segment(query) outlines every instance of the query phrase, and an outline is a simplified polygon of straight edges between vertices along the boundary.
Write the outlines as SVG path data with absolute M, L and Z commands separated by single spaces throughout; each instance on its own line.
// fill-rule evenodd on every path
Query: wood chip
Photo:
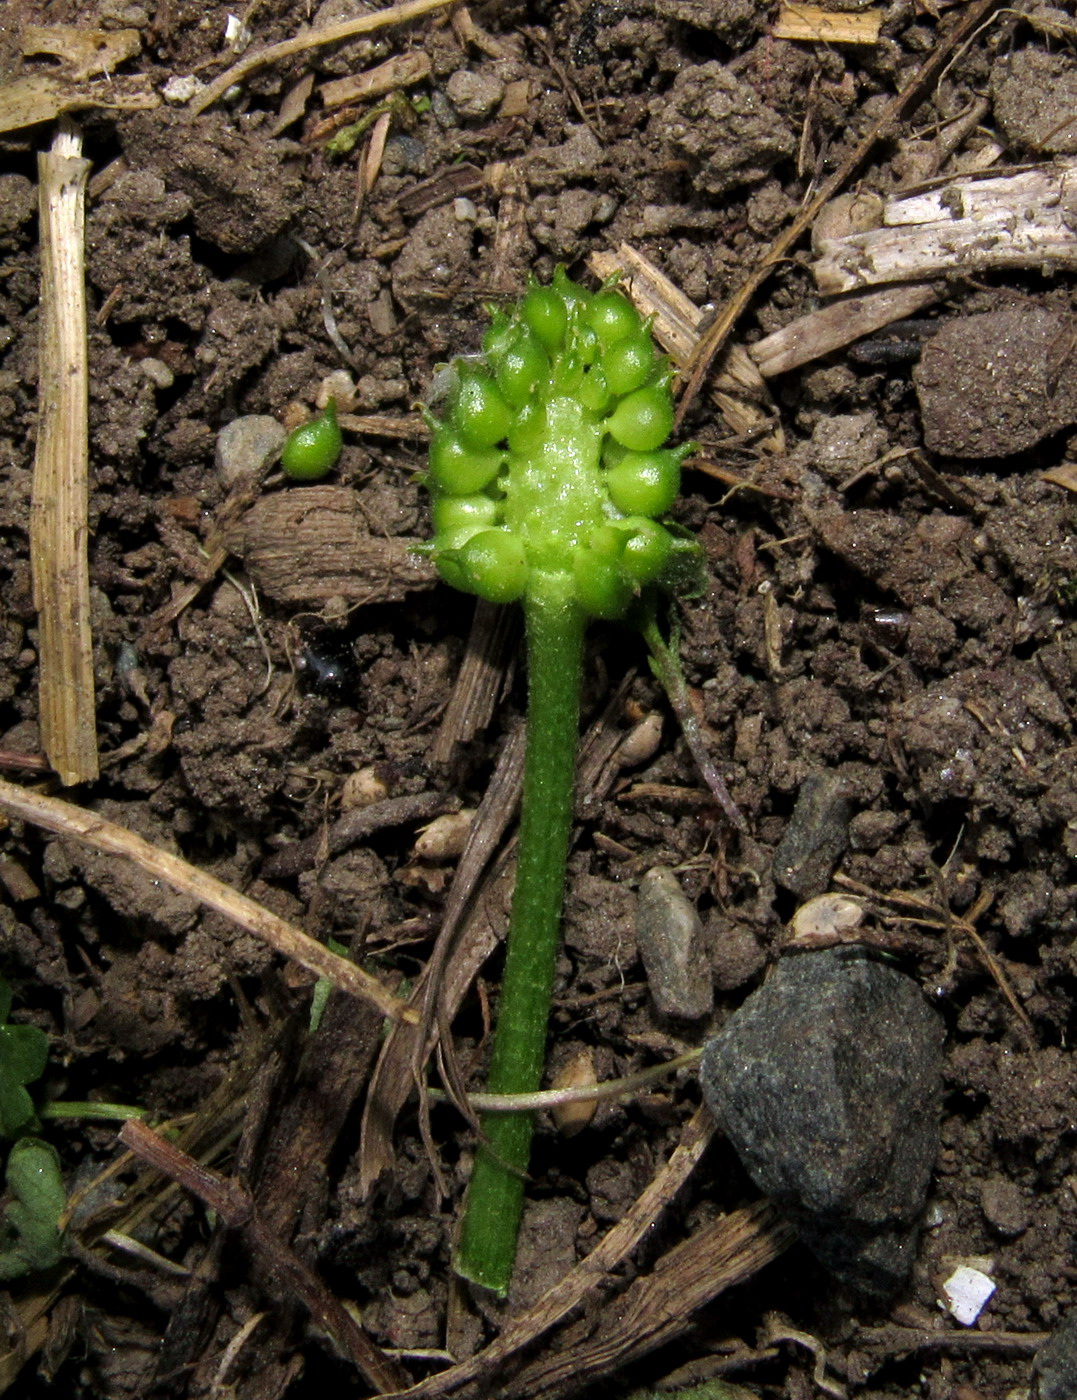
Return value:
M 773 38 L 798 41 L 873 45 L 878 42 L 883 15 L 882 11 L 841 12 L 825 9 L 815 5 L 784 3 L 771 33 Z
M 1005 175 L 963 177 L 886 203 L 883 227 L 839 239 L 819 241 L 819 256 L 812 268 L 818 287 L 826 295 L 888 282 L 923 281 L 955 273 L 968 274 L 996 268 L 1040 268 L 1077 267 L 1077 233 L 1073 226 L 1077 195 L 1077 160 L 1070 159 Z
M 409 591 L 432 587 L 437 580 L 433 564 L 412 552 L 419 540 L 371 535 L 367 530 L 359 493 L 348 486 L 322 485 L 290 489 L 262 497 L 224 536 L 228 549 L 241 557 L 260 592 L 278 602 L 316 607 L 335 597 L 350 603 L 399 602 Z
M 329 109 L 378 97 L 424 80 L 431 72 L 431 60 L 425 52 L 417 51 L 395 56 L 372 69 L 324 84 L 318 91 L 325 107 Z

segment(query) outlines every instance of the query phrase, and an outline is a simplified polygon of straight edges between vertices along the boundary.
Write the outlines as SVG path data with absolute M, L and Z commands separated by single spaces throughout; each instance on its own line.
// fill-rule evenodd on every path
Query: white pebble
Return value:
M 942 1286 L 947 1309 L 958 1322 L 965 1326 L 972 1326 L 977 1320 L 984 1307 L 996 1289 L 996 1284 L 985 1274 L 979 1270 L 968 1266 L 959 1266 Z

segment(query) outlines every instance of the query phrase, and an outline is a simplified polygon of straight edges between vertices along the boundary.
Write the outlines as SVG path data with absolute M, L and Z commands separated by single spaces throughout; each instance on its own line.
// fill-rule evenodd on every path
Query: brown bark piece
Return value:
M 433 564 L 412 552 L 417 540 L 368 534 L 358 492 L 347 486 L 329 484 L 298 488 L 262 497 L 224 537 L 229 550 L 242 557 L 260 592 L 277 602 L 315 607 L 331 598 L 342 598 L 350 603 L 400 602 L 409 591 L 431 587 L 437 579 Z

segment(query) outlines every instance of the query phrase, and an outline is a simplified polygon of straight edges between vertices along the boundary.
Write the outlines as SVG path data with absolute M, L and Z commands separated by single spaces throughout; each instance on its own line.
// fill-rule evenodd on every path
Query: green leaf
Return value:
M 35 1026 L 6 1024 L 6 1018 L 10 1011 L 12 997 L 10 985 L 0 978 L 0 1018 L 5 1023 L 0 1025 L 0 1137 L 15 1137 L 35 1121 L 34 1107 L 30 1096 L 23 1086 L 40 1078 L 46 1067 L 49 1045 L 47 1034 Z
M 31 1271 L 52 1268 L 64 1256 L 63 1242 L 59 1222 L 66 1204 L 66 1193 L 57 1152 L 51 1145 L 39 1139 L 29 1137 L 18 1140 L 9 1153 L 6 1170 L 7 1187 L 14 1199 L 5 1212 L 8 1238 L 0 1254 L 0 1278 L 14 1278 Z

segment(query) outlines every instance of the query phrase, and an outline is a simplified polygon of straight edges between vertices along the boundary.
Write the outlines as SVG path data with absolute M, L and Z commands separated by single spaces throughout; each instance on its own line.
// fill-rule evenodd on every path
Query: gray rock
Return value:
M 259 477 L 280 453 L 287 435 L 281 424 L 270 415 L 249 415 L 234 419 L 223 427 L 218 434 L 216 444 L 216 465 L 223 484 L 229 489 L 243 476 Z
M 911 979 L 858 947 L 845 947 L 787 956 L 706 1047 L 701 1070 L 704 1095 L 756 1185 L 797 1225 L 805 1243 L 840 1280 L 869 1300 L 886 1300 L 903 1284 L 913 1260 L 917 1230 L 938 1148 L 941 1107 L 942 1023 Z
M 1032 1392 L 1040 1400 L 1072 1400 L 1077 1394 L 1077 1311 L 1071 1311 L 1056 1328 L 1049 1339 L 1035 1355 L 1033 1369 L 1038 1384 Z
M 655 1008 L 662 1015 L 683 1021 L 697 1021 L 709 1016 L 713 1008 L 713 987 L 701 920 L 695 907 L 684 893 L 673 871 L 665 867 L 654 867 L 641 878 L 638 895 L 637 940 Z
M 823 893 L 827 888 L 835 866 L 848 847 L 849 823 L 852 811 L 847 780 L 838 772 L 818 771 L 808 775 L 801 785 L 793 812 L 774 853 L 774 877 L 778 884 L 805 899 Z

